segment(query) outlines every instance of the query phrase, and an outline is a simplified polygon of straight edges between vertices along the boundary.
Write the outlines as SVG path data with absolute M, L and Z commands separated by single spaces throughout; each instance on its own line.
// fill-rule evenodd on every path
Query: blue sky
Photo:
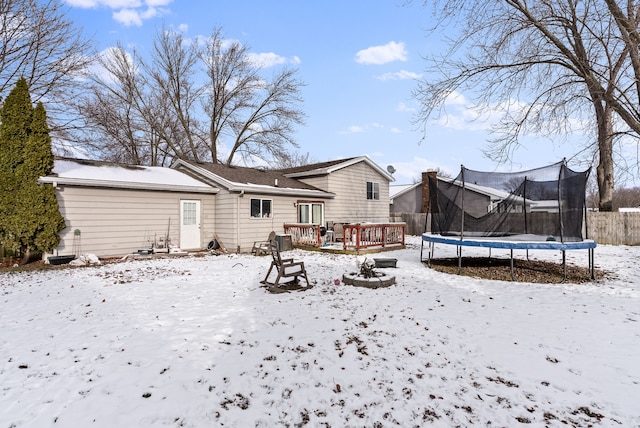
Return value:
M 499 166 L 482 156 L 482 150 L 488 137 L 486 121 L 470 121 L 474 114 L 462 93 L 449 104 L 447 118 L 429 123 L 426 139 L 421 142 L 422 132 L 411 123 L 418 105 L 411 95 L 427 65 L 424 56 L 445 49 L 439 34 L 428 36 L 425 31 L 431 24 L 430 12 L 421 6 L 422 0 L 406 6 L 404 0 L 330 0 L 312 2 L 296 0 L 65 0 L 70 9 L 69 17 L 97 42 L 100 51 L 119 43 L 143 53 L 149 50 L 155 32 L 163 25 L 182 31 L 186 38 L 210 35 L 214 27 L 222 27 L 225 36 L 250 46 L 252 53 L 264 55 L 277 62 L 299 68 L 299 78 L 305 82 L 303 111 L 307 114 L 306 125 L 299 128 L 296 137 L 302 153 L 309 153 L 312 160 L 319 162 L 339 158 L 366 155 L 381 166 L 394 165 L 396 184 L 410 184 L 429 168 L 440 168 L 456 176 L 461 166 L 477 170 L 517 170 L 545 165 L 571 156 L 576 149 L 565 144 L 555 144 L 544 138 L 529 137 L 524 140 L 525 148 L 517 152 L 513 164 Z

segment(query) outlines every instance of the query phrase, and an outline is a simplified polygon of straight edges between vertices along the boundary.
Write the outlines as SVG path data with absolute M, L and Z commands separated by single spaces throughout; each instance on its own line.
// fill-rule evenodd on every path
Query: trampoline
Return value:
M 562 257 L 563 277 L 563 281 L 566 280 L 566 250 L 588 250 L 588 263 L 591 279 L 595 279 L 594 258 L 594 249 L 597 245 L 594 240 L 585 240 L 574 242 L 560 242 L 553 240 L 540 240 L 536 235 L 528 235 L 510 236 L 508 240 L 504 239 L 482 237 L 461 239 L 460 237 L 450 236 L 435 235 L 425 232 L 422 236 L 421 261 L 425 260 L 423 255 L 425 242 L 428 243 L 428 254 L 427 261 L 430 266 L 436 242 L 437 244 L 455 245 L 457 248 L 458 264 L 458 272 L 460 272 L 462 267 L 462 247 L 479 247 L 491 249 L 505 249 L 510 250 L 510 267 L 512 280 L 515 280 L 514 269 L 514 250 L 527 250 L 527 256 L 529 250 L 556 250 L 561 251 Z
M 427 233 L 427 221 L 422 236 L 421 261 L 423 261 L 424 244 L 428 243 L 428 260 L 430 265 L 435 244 L 455 245 L 457 249 L 459 274 L 462 266 L 462 247 L 481 247 L 490 249 L 505 249 L 510 251 L 511 276 L 514 280 L 513 263 L 513 250 L 528 250 L 556 250 L 562 252 L 563 281 L 566 280 L 566 250 L 588 250 L 588 259 L 591 278 L 595 279 L 594 264 L 594 250 L 597 242 L 585 238 L 588 233 L 585 202 L 586 184 L 590 170 L 579 172 L 571 170 L 564 160 L 548 166 L 519 172 L 484 172 L 471 170 L 463 167 L 456 178 L 437 177 L 435 173 L 428 174 L 427 194 L 422 197 L 427 200 L 431 233 Z

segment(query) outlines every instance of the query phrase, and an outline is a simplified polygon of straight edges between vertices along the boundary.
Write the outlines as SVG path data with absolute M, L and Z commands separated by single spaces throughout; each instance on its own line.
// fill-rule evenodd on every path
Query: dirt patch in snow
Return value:
M 554 263 L 545 261 L 533 260 L 514 259 L 514 279 L 511 275 L 510 259 L 502 258 L 475 257 L 463 257 L 460 275 L 485 279 L 523 282 L 544 283 L 563 283 L 563 267 L 561 263 Z M 591 274 L 588 268 L 574 265 L 567 263 L 566 268 L 566 283 L 583 283 L 592 281 Z M 430 260 L 431 267 L 437 271 L 454 274 L 458 274 L 458 258 L 442 258 Z M 599 269 L 594 269 L 595 280 L 601 280 L 612 275 Z

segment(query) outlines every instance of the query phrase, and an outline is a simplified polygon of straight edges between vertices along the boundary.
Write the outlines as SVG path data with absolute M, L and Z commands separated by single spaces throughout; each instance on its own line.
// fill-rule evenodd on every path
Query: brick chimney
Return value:
M 422 195 L 421 206 L 420 213 L 426 213 L 431 212 L 430 205 L 430 201 L 429 180 L 429 176 L 436 184 L 437 171 L 431 169 L 425 172 L 422 172 L 422 179 L 421 183 Z

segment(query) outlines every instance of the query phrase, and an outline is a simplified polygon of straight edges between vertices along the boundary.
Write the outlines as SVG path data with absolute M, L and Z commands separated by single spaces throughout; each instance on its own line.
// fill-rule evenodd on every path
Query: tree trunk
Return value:
M 613 136 L 612 110 L 605 102 L 603 107 L 596 107 L 596 115 L 598 120 L 597 133 L 599 161 L 597 168 L 597 179 L 599 195 L 599 211 L 612 211 L 613 207 L 612 202 L 614 186 Z

